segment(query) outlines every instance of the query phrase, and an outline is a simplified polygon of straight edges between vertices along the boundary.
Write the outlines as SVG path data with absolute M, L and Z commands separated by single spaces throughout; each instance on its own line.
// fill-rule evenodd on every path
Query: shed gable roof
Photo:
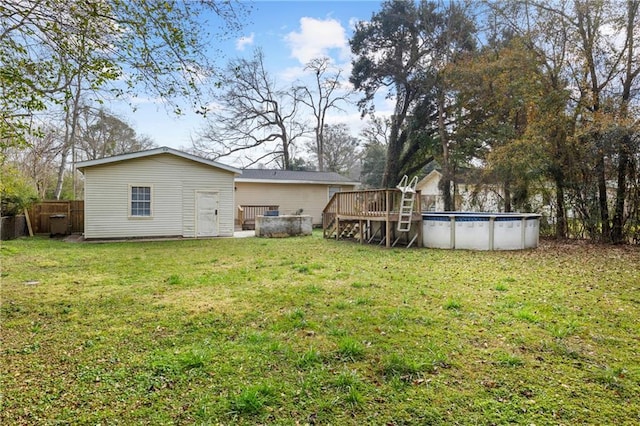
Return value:
M 162 154 L 169 154 L 202 164 L 231 172 L 237 175 L 242 173 L 242 170 L 214 161 L 210 160 L 165 146 L 158 148 L 113 156 L 99 159 L 79 162 L 76 163 L 76 168 L 82 172 L 85 168 L 101 165 L 105 165 L 135 159 L 149 157 Z
M 249 182 L 294 183 L 323 184 L 359 185 L 359 182 L 353 181 L 337 173 L 333 172 L 301 171 L 278 170 L 262 169 L 242 169 L 242 175 L 236 178 L 236 182 Z

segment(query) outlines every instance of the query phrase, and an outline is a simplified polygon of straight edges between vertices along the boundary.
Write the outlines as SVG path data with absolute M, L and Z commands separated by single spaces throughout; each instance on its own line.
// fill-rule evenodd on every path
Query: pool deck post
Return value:
M 489 250 L 494 250 L 494 236 L 495 222 L 496 216 L 492 214 L 489 218 Z
M 449 215 L 450 229 L 450 241 L 449 243 L 450 249 L 455 249 L 455 245 L 456 231 L 455 232 L 456 220 L 455 215 Z

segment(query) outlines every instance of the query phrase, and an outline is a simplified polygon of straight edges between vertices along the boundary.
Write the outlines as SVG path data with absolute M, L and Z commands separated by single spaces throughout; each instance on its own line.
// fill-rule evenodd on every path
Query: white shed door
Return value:
M 198 191 L 196 194 L 196 237 L 209 237 L 218 235 L 218 206 L 219 204 L 218 193 L 214 192 L 204 192 Z

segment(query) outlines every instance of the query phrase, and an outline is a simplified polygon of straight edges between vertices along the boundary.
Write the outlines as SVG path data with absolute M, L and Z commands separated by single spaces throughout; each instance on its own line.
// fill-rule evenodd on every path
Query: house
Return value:
M 293 214 L 301 212 L 306 215 L 312 216 L 313 225 L 322 225 L 322 212 L 327 203 L 334 193 L 353 190 L 360 184 L 334 172 L 294 171 L 258 169 L 245 169 L 235 180 L 236 193 L 235 197 L 238 207 L 247 206 L 277 206 L 280 214 Z M 236 208 L 236 219 L 240 210 Z
M 481 180 L 479 176 L 473 176 L 473 172 L 468 170 L 456 177 L 452 192 L 455 202 L 455 209 L 458 211 L 477 211 L 494 212 L 501 211 L 504 202 L 501 188 L 494 184 L 479 184 Z M 416 189 L 421 191 L 421 203 L 423 211 L 444 211 L 444 202 L 441 190 L 439 186 L 442 178 L 442 173 L 434 168 L 421 180 L 416 184 Z
M 84 174 L 85 214 L 84 237 L 90 239 L 157 237 L 184 237 L 191 238 L 221 236 L 232 236 L 234 231 L 234 180 L 241 170 L 167 147 L 160 148 L 76 163 L 76 168 Z

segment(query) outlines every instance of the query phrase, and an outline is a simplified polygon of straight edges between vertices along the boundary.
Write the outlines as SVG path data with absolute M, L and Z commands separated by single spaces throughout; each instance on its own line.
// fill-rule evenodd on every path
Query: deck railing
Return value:
M 396 206 L 396 212 L 399 207 L 401 198 L 401 192 L 396 189 L 377 189 L 375 190 L 353 191 L 336 192 L 333 196 L 323 211 L 323 227 L 325 233 L 329 232 L 337 217 L 349 217 L 366 219 L 384 217 L 390 214 L 394 211 L 394 206 Z
M 267 211 L 271 211 L 280 209 L 278 205 L 238 205 L 238 221 L 242 229 L 254 229 L 256 217 L 262 215 Z
M 389 213 L 397 212 L 399 208 L 402 193 L 396 189 L 378 189 L 376 190 L 352 191 L 339 192 L 335 193 L 323 211 L 323 213 L 331 213 L 343 216 L 372 217 L 382 217 Z
M 338 192 L 333 195 L 323 211 L 323 228 L 325 233 L 325 237 L 331 234 L 331 230 L 334 225 L 337 217 L 341 220 L 365 220 L 377 218 L 379 220 L 390 220 L 390 217 L 399 213 L 402 197 L 402 192 L 397 189 L 374 189 L 376 190 L 353 191 Z M 420 213 L 420 196 L 419 192 L 416 196 L 414 207 L 414 212 Z

